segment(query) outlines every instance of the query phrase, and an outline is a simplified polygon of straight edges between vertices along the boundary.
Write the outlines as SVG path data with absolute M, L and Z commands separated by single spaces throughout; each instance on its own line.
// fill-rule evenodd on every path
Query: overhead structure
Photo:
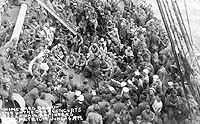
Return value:
M 38 3 L 40 5 L 44 8 L 53 16 L 58 20 L 61 22 L 59 23 L 61 23 L 70 31 L 75 35 L 77 34 L 77 27 L 73 24 L 68 21 L 66 21 L 56 14 L 54 10 L 50 9 L 45 3 L 40 0 L 36 0 Z

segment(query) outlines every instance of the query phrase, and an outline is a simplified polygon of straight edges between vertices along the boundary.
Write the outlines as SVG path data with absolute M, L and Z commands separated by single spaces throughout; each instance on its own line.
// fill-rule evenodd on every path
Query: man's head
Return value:
M 174 83 L 170 81 L 169 83 L 168 81 L 168 85 L 171 90 L 173 87 L 173 85 Z
M 100 109 L 98 105 L 96 103 L 94 106 L 94 111 L 99 112 Z
M 159 80 L 159 76 L 157 75 L 153 75 L 153 82 L 155 82 Z
M 147 75 L 149 74 L 149 70 L 148 69 L 144 69 L 143 72 L 146 76 Z
M 174 86 L 175 89 L 178 89 L 179 88 L 179 84 L 177 83 L 175 83 Z
M 149 113 L 150 113 L 150 106 L 148 105 L 146 105 L 146 112 Z
M 78 96 L 77 101 L 79 102 L 83 102 L 84 101 L 84 97 L 85 96 L 82 95 Z
M 83 82 L 84 85 L 87 85 L 88 84 L 88 80 L 86 78 Z
M 162 101 L 161 100 L 160 96 L 158 96 L 157 99 L 158 102 Z
M 42 94 L 40 97 L 40 99 L 45 99 L 46 98 L 46 94 Z
M 173 89 L 171 93 L 172 96 L 175 97 L 177 96 L 177 90 L 175 89 Z
M 74 76 L 72 75 L 74 74 L 69 74 L 69 79 L 72 80 Z

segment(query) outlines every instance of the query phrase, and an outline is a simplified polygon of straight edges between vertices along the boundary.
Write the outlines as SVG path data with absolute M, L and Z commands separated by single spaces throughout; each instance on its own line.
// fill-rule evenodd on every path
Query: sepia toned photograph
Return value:
M 200 13 L 200 0 L 0 0 L 0 124 L 200 124 Z

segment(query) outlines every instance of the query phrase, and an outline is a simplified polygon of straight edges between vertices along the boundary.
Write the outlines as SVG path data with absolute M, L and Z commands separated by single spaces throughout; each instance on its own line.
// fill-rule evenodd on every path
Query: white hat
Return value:
M 134 72 L 135 74 L 135 75 L 139 76 L 140 74 L 140 72 L 138 70 Z
M 115 26 L 114 31 L 118 31 L 118 27 L 117 29 Z
M 136 81 L 135 80 L 135 77 L 132 77 L 132 82 Z
M 121 81 L 121 87 L 123 87 L 127 85 L 127 83 L 123 81 L 122 83 Z
M 121 47 L 124 47 L 124 44 L 120 44 Z
M 169 83 L 168 81 L 168 85 L 171 86 L 174 84 L 174 83 L 170 81 Z
M 93 91 L 91 92 L 93 96 L 96 96 L 96 91 L 95 90 L 91 90 Z
M 79 101 L 84 101 L 84 97 L 85 96 L 81 95 L 76 99 Z
M 111 85 L 109 88 L 110 91 L 114 91 L 115 90 Z
M 143 71 L 146 75 L 147 73 L 148 75 L 149 71 L 148 69 L 144 69 Z
M 102 38 L 99 40 L 103 42 L 104 40 L 104 38 Z
M 133 51 L 131 51 L 127 53 L 127 56 L 133 56 L 134 58 Z
M 81 95 L 81 91 L 77 90 L 76 89 L 75 94 L 76 96 L 80 96 Z
M 133 85 L 133 82 L 129 79 L 127 82 L 128 84 Z
M 122 92 L 125 93 L 129 92 L 129 88 L 125 87 L 123 87 Z
M 153 75 L 153 79 L 158 80 L 159 78 L 159 76 L 157 75 Z
M 149 89 L 155 93 L 157 91 L 152 87 Z
M 126 48 L 129 50 L 132 48 L 129 46 Z
M 146 31 L 146 28 L 142 28 L 142 31 Z
M 133 29 L 130 29 L 130 32 L 135 32 L 135 29 L 131 28 Z
M 47 63 L 41 63 L 40 67 L 42 67 L 40 68 L 46 71 L 48 71 L 49 67 Z
M 50 30 L 54 32 L 56 31 L 56 28 L 52 27 L 50 27 Z

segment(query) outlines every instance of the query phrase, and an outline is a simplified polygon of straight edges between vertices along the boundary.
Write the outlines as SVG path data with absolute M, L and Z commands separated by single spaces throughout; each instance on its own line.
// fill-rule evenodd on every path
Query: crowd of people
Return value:
M 83 1 L 67 0 L 50 0 L 54 11 L 63 19 L 70 22 L 77 27 L 77 36 L 72 33 L 44 9 L 35 2 L 30 3 L 19 41 L 12 40 L 17 43 L 16 47 L 11 47 L 7 49 L 5 54 L 1 53 L 0 76 L 1 81 L 0 90 L 1 100 L 11 98 L 13 93 L 18 93 L 23 97 L 27 106 L 44 106 L 42 107 L 55 106 L 65 109 L 80 107 L 82 111 L 80 114 L 83 120 L 69 121 L 66 123 L 73 124 L 161 124 L 178 123 L 180 124 L 189 123 L 190 112 L 196 113 L 198 106 L 190 92 L 188 86 L 188 82 L 182 83 L 174 60 L 173 53 L 169 50 L 165 50 L 169 44 L 169 40 L 160 20 L 155 17 L 150 4 L 149 6 L 146 2 L 135 3 L 130 0 L 115 1 L 113 0 L 87 0 Z M 3 20 L 2 24 L 0 37 L 1 41 L 0 45 L 2 48 L 12 35 L 13 25 L 7 20 Z M 73 81 L 77 74 L 85 77 L 84 81 L 77 82 Z M 75 73 L 69 73 L 69 70 L 73 70 Z M 37 123 L 50 123 L 45 121 Z M 186 94 L 190 99 L 186 100 Z M 50 122 L 56 124 L 62 122 Z M 185 84 L 186 90 L 182 89 Z

